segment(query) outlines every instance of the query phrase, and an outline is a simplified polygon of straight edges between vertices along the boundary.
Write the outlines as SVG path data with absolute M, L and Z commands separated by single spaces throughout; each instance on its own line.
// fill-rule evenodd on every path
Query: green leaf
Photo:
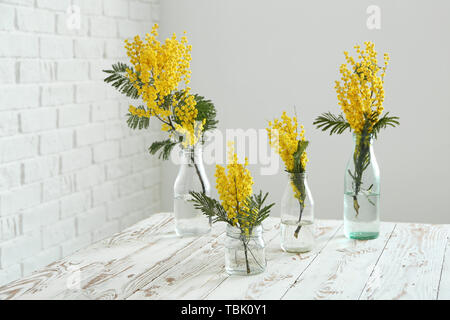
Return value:
M 350 170 L 349 168 L 348 171 L 349 175 L 353 178 L 351 179 L 355 179 L 355 177 Z
M 377 139 L 379 132 L 383 129 L 387 128 L 388 126 L 393 127 L 400 125 L 399 118 L 400 117 L 394 116 L 390 117 L 388 112 L 385 114 L 373 125 L 372 132 L 374 138 Z
M 197 192 L 191 191 L 190 194 L 193 198 L 190 200 L 193 204 L 195 209 L 199 210 L 205 215 L 211 218 L 213 223 L 220 221 L 226 222 L 232 225 L 231 221 L 229 221 L 228 217 L 226 212 L 220 203 L 216 200 L 212 198 L 201 192 Z
M 204 132 L 215 129 L 218 122 L 216 119 L 216 110 L 214 105 L 211 100 L 208 100 L 202 96 L 196 94 L 194 95 L 196 102 L 196 107 L 198 111 L 196 120 L 201 121 L 205 120 L 205 123 L 203 129 Z
M 261 190 L 259 194 L 255 194 L 247 198 L 246 204 L 246 209 L 242 209 L 242 211 L 245 215 L 240 216 L 240 224 L 244 225 L 244 222 L 249 222 L 249 229 L 261 224 L 263 220 L 269 216 L 270 210 L 275 204 L 274 203 L 264 206 L 264 203 L 269 193 L 263 195 Z M 227 213 L 220 202 L 204 194 L 205 193 L 191 191 L 190 194 L 192 198 L 190 201 L 194 203 L 194 208 L 201 211 L 205 215 L 211 218 L 214 223 L 220 221 L 226 222 L 233 226 L 232 221 L 228 219 Z
M 246 209 L 243 210 L 246 215 L 242 220 L 244 222 L 249 222 L 250 229 L 261 224 L 263 220 L 269 216 L 271 208 L 276 204 L 272 203 L 264 207 L 264 203 L 267 198 L 268 193 L 262 194 L 262 191 L 260 191 L 259 194 L 254 194 L 247 198 L 247 204 Z
M 170 156 L 170 153 L 177 143 L 170 140 L 171 139 L 165 139 L 167 140 L 157 141 L 153 142 L 149 148 L 149 150 L 150 154 L 155 155 L 158 151 L 160 152 L 158 158 L 164 160 L 168 160 Z
M 112 65 L 112 70 L 104 70 L 102 71 L 110 75 L 103 80 L 107 83 L 109 83 L 121 93 L 131 98 L 136 99 L 139 97 L 138 91 L 133 84 L 128 78 L 127 75 L 126 70 L 129 69 L 134 73 L 135 72 L 133 68 L 124 63 L 118 62 Z M 141 86 L 142 86 L 142 83 L 137 83 Z
M 304 172 L 304 168 L 302 168 L 301 163 L 301 156 L 306 149 L 309 144 L 309 141 L 298 141 L 298 146 L 296 151 L 293 155 L 294 161 L 294 167 L 293 172 Z
M 349 129 L 351 131 L 350 125 L 346 120 L 342 114 L 340 114 L 337 116 L 329 112 L 321 114 L 323 115 L 317 117 L 313 123 L 317 128 L 323 130 L 321 131 L 326 131 L 330 128 L 330 135 L 335 134 L 342 134 L 345 130 Z

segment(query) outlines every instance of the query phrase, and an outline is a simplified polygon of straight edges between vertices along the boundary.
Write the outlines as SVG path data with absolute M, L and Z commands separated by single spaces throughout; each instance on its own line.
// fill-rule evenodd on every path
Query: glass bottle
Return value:
M 190 201 L 192 198 L 189 191 L 202 192 L 209 196 L 210 194 L 210 185 L 204 169 L 201 144 L 199 142 L 195 147 L 181 148 L 181 162 L 178 174 L 174 183 L 174 206 L 175 228 L 177 235 L 182 236 L 195 236 L 208 233 L 211 229 L 211 223 L 210 219 L 197 210 Z
M 365 240 L 378 238 L 379 233 L 380 218 L 379 213 L 380 181 L 380 173 L 373 149 L 373 139 L 371 135 L 362 135 L 353 133 L 354 144 L 353 153 L 349 160 L 345 171 L 344 184 L 344 233 L 347 238 Z
M 243 275 L 251 275 L 264 272 L 266 268 L 265 249 L 265 245 L 262 233 L 262 225 L 255 226 L 249 235 L 241 232 L 241 229 L 227 224 L 225 244 L 225 268 L 228 274 Z
M 314 202 L 307 181 L 307 177 L 306 173 L 290 173 L 289 180 L 285 188 L 281 203 L 281 247 L 284 251 L 296 253 L 306 252 L 312 250 L 315 242 L 314 235 Z M 293 190 L 298 190 L 301 192 L 297 193 Z

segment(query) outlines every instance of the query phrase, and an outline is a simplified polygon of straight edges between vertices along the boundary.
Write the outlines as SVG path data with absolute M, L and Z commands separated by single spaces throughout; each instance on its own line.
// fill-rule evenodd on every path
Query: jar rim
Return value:
M 226 235 L 234 238 L 238 238 L 240 237 L 242 233 L 241 229 L 235 226 L 233 226 L 228 223 L 227 222 Z M 259 237 L 262 233 L 262 225 L 260 224 L 258 225 L 253 227 L 251 234 L 247 237 L 251 238 L 254 238 Z

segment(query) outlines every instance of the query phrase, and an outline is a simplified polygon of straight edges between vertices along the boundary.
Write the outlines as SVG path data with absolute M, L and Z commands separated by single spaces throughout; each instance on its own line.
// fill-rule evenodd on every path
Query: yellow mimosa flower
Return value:
M 228 163 L 225 170 L 224 166 L 217 165 L 215 174 L 216 180 L 216 187 L 223 207 L 227 213 L 228 219 L 232 221 L 235 226 L 239 224 L 239 227 L 245 228 L 245 223 L 241 224 L 241 218 L 244 218 L 248 215 L 242 210 L 247 208 L 247 198 L 251 196 L 252 192 L 253 179 L 249 170 L 245 167 L 249 166 L 247 157 L 244 164 L 238 163 L 238 159 L 233 147 L 229 145 L 228 159 Z
M 383 110 L 384 94 L 384 77 L 390 56 L 386 52 L 384 55 L 384 65 L 380 67 L 377 60 L 377 53 L 372 42 L 364 42 L 366 49 L 362 49 L 357 44 L 354 48 L 358 54 L 358 62 L 345 51 L 344 52 L 346 63 L 341 65 L 340 70 L 341 76 L 341 80 L 336 82 L 335 87 L 339 103 L 351 128 L 357 133 L 361 133 L 365 122 L 366 118 L 370 117 L 373 126 L 377 121 Z
M 284 111 L 281 117 L 281 121 L 278 119 L 274 119 L 274 121 L 269 123 L 267 130 L 269 139 L 269 143 L 280 156 L 285 164 L 286 170 L 292 174 L 295 173 L 296 168 L 300 168 L 301 173 L 305 171 L 308 160 L 306 151 L 303 151 L 300 156 L 300 163 L 296 165 L 294 155 L 297 151 L 299 147 L 299 141 L 305 141 L 305 133 L 303 124 L 300 127 L 300 132 L 298 132 L 298 122 L 296 117 L 291 118 Z M 300 191 L 295 184 L 293 180 L 291 180 L 291 185 L 294 192 L 294 196 L 302 202 L 303 198 Z

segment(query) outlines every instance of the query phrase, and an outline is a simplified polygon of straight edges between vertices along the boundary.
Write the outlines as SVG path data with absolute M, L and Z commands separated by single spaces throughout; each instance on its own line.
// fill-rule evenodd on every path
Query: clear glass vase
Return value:
M 373 139 L 371 135 L 353 134 L 354 143 L 353 154 L 349 160 L 345 171 L 344 184 L 344 233 L 347 238 L 365 240 L 378 238 L 379 233 L 380 218 L 379 213 L 380 181 L 380 173 L 373 149 Z
M 206 234 L 211 230 L 211 222 L 209 218 L 204 215 L 198 210 L 194 208 L 193 203 L 189 201 L 193 197 L 188 193 L 192 191 L 198 192 L 202 192 L 209 196 L 210 194 L 210 185 L 204 169 L 202 154 L 201 144 L 198 144 L 194 147 L 181 149 L 181 162 L 178 174 L 175 180 L 174 187 L 174 206 L 175 228 L 177 235 L 182 236 L 194 236 Z
M 297 253 L 306 252 L 312 250 L 315 242 L 314 235 L 314 203 L 311 192 L 308 185 L 306 173 L 290 173 L 289 180 L 286 186 L 281 202 L 281 247 L 284 251 Z
M 242 233 L 240 229 L 227 224 L 225 246 L 225 268 L 228 274 L 243 275 L 249 275 L 258 274 L 264 272 L 266 268 L 265 249 L 265 245 L 262 233 L 262 229 L 261 225 L 254 227 L 249 235 Z

